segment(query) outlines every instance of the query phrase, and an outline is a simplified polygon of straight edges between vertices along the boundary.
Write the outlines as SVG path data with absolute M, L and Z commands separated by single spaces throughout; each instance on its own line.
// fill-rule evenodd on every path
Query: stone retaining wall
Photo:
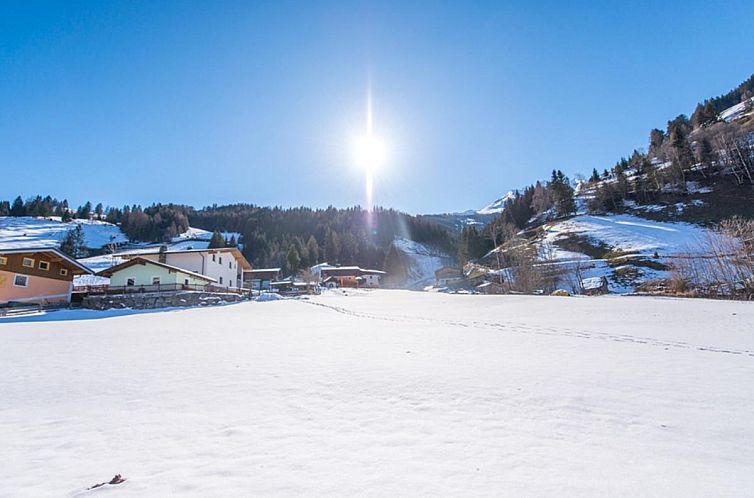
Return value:
M 245 296 L 233 293 L 219 293 L 180 291 L 178 292 L 146 293 L 136 293 L 116 295 L 90 295 L 83 298 L 82 307 L 95 310 L 118 309 L 128 308 L 133 309 L 151 309 L 171 307 L 182 307 L 207 306 L 243 301 Z

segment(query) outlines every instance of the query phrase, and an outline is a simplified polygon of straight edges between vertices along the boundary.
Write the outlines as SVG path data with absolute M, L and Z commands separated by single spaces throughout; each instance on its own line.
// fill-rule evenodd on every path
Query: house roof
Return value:
M 137 256 L 126 261 L 120 264 L 101 271 L 96 274 L 100 276 L 109 277 L 119 271 L 138 264 L 147 265 L 152 265 L 168 269 L 175 272 L 187 275 L 213 283 L 216 282 L 216 279 L 197 273 L 174 266 L 163 263 L 157 262 Z
M 277 273 L 281 271 L 281 268 L 257 268 L 249 270 L 245 270 L 246 273 L 256 274 L 263 273 Z
M 380 270 L 367 269 L 363 269 L 358 266 L 321 266 L 321 272 L 329 272 L 333 273 L 342 272 L 357 272 L 361 274 L 366 274 L 383 275 L 387 273 Z
M 436 276 L 447 275 L 462 276 L 462 270 L 459 268 L 445 266 L 438 269 L 434 272 Z
M 0 249 L 0 254 L 26 254 L 43 253 L 52 254 L 56 258 L 67 263 L 82 274 L 93 274 L 93 271 L 73 258 L 64 253 L 54 246 L 40 246 L 36 247 L 17 248 L 7 249 Z
M 165 251 L 166 254 L 193 253 L 205 253 L 209 254 L 225 252 L 231 252 L 241 265 L 242 270 L 247 271 L 252 270 L 252 266 L 237 247 L 225 247 L 223 248 L 201 249 L 187 249 L 169 250 Z M 126 258 L 132 258 L 144 255 L 160 254 L 160 247 L 151 247 L 149 248 L 132 250 L 132 251 L 115 254 L 116 256 Z

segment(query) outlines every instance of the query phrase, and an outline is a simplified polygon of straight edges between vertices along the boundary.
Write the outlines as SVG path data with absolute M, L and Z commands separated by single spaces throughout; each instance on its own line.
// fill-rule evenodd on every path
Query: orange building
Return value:
M 74 276 L 93 273 L 89 269 L 72 258 L 53 247 L 36 248 L 0 249 L 0 303 L 17 302 L 39 303 L 43 304 L 50 303 L 70 302 Z

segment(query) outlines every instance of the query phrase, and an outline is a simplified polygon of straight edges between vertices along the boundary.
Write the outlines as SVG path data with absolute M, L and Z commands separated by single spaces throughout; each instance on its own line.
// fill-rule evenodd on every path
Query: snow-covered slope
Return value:
M 707 235 L 707 229 L 688 223 L 674 223 L 653 221 L 631 215 L 579 215 L 566 220 L 551 222 L 543 224 L 544 235 L 539 241 L 540 252 L 564 270 L 567 275 L 561 285 L 576 291 L 577 280 L 573 280 L 573 271 L 577 269 L 583 278 L 607 277 L 610 291 L 621 293 L 632 292 L 639 285 L 647 281 L 668 278 L 670 274 L 668 269 L 677 254 L 694 252 Z M 588 245 L 592 252 L 612 253 L 610 260 L 571 248 Z
M 434 283 L 435 280 L 434 271 L 442 267 L 453 263 L 452 259 L 449 255 L 429 246 L 407 239 L 397 239 L 392 243 L 407 256 L 409 261 L 409 273 L 405 288 L 415 289 L 419 289 Z
M 673 223 L 653 221 L 630 215 L 606 215 L 602 216 L 580 215 L 563 221 L 544 224 L 546 235 L 545 240 L 553 242 L 571 235 L 583 235 L 620 251 L 650 255 L 656 252 L 661 255 L 687 251 L 701 240 L 707 230 L 696 225 L 685 223 Z
M 344 296 L 324 294 L 307 301 L 287 300 L 199 309 L 140 312 L 60 311 L 32 320 L 0 319 L 0 439 L 2 446 L 0 497 L 88 496 L 149 497 L 180 496 L 403 496 L 746 497 L 754 487 L 754 393 L 750 381 L 754 376 L 753 303 L 625 297 L 565 298 L 526 296 L 467 296 L 393 291 L 349 292 Z M 90 485 L 108 480 L 117 472 L 128 479 L 116 487 L 85 491 Z
M 719 119 L 728 122 L 736 120 L 754 114 L 754 97 L 746 101 L 735 105 L 723 111 L 719 115 Z
M 177 243 L 185 241 L 195 241 L 199 240 L 208 241 L 211 239 L 213 232 L 199 228 L 189 227 L 187 231 L 173 238 L 171 242 Z M 240 233 L 234 232 L 220 232 L 224 239 L 229 239 L 233 236 L 237 241 L 240 237 Z
M 99 249 L 111 243 L 119 244 L 128 242 L 128 238 L 121 231 L 119 227 L 103 221 L 91 220 L 74 220 L 68 223 L 62 223 L 60 218 L 54 217 L 47 218 L 35 217 L 0 217 L 0 248 L 14 248 L 34 246 L 58 246 L 67 233 L 77 225 L 82 225 L 86 246 L 91 249 Z

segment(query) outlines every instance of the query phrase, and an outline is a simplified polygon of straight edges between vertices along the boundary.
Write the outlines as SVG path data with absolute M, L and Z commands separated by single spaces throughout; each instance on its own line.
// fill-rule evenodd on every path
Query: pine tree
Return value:
M 309 265 L 312 266 L 317 264 L 320 262 L 319 247 L 316 238 L 311 234 L 306 245 L 309 258 Z
M 10 216 L 17 217 L 24 216 L 26 215 L 26 211 L 23 199 L 19 195 L 13 202 L 10 209 Z
M 219 231 L 215 230 L 212 235 L 209 243 L 208 248 L 222 248 L 226 246 L 223 238 Z
M 291 243 L 286 259 L 288 266 L 288 271 L 291 275 L 295 275 L 298 271 L 301 263 L 301 259 L 295 245 Z
M 600 176 L 596 168 L 594 168 L 589 182 L 596 183 L 600 181 Z
M 63 240 L 61 241 L 60 250 L 66 254 L 74 258 L 79 258 L 86 257 L 87 253 L 85 241 L 82 226 L 77 223 L 75 228 L 68 230 Z

